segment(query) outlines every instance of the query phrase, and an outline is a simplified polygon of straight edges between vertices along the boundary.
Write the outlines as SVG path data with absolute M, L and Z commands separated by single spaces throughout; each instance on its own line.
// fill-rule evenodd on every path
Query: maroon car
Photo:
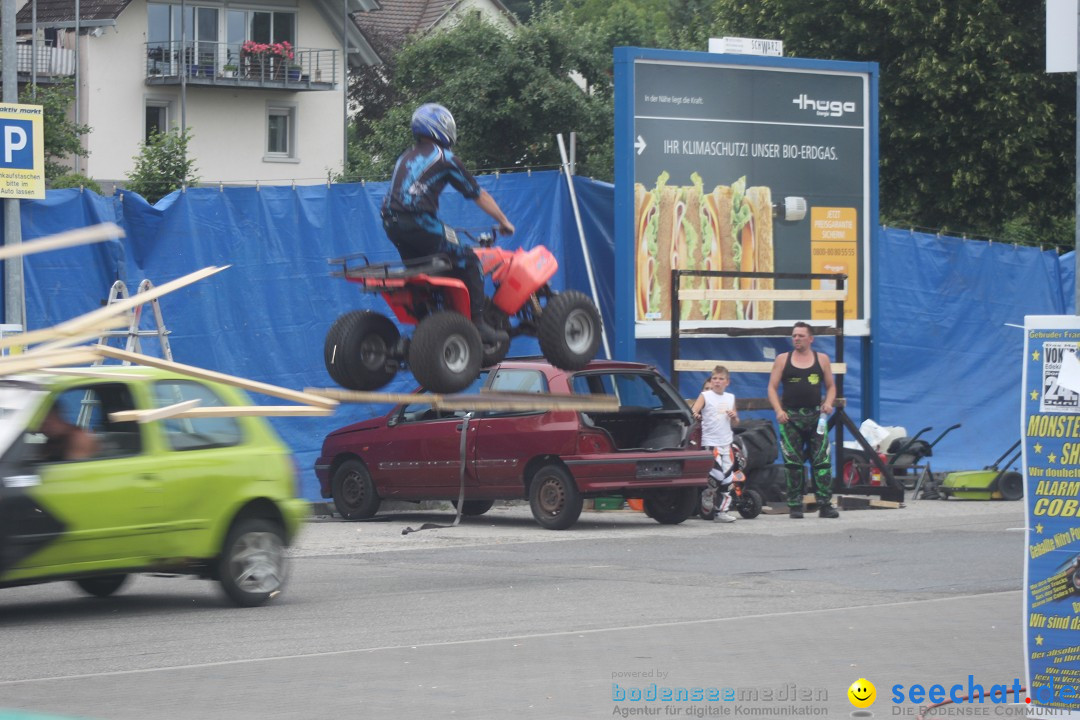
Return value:
M 653 367 L 629 362 L 594 361 L 576 373 L 561 371 L 539 358 L 510 359 L 484 371 L 467 393 L 484 390 L 558 394 L 609 394 L 620 399 L 618 412 L 532 411 L 484 411 L 468 416 L 464 455 L 466 463 L 463 515 L 481 515 L 499 499 L 528 498 L 536 521 L 547 529 L 565 529 L 576 523 L 587 497 L 618 496 L 642 498 L 648 515 L 661 523 L 676 524 L 690 516 L 712 463 L 711 454 L 700 449 L 700 431 L 685 401 Z M 409 500 L 458 500 L 461 482 L 462 435 L 466 411 L 438 410 L 420 402 L 396 407 L 385 416 L 345 426 L 327 435 L 315 467 L 324 499 L 332 497 L 338 512 L 348 520 L 375 516 L 382 499 Z

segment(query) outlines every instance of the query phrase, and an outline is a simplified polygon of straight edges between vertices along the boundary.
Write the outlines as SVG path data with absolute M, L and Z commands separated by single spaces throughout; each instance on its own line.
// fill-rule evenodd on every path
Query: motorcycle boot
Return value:
M 820 504 L 818 513 L 820 518 L 838 518 L 839 514 L 837 510 L 827 501 Z

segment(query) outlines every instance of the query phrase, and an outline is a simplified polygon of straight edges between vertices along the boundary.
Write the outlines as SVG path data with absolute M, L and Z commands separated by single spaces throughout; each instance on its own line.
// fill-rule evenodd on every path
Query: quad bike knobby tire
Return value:
M 434 393 L 456 393 L 468 387 L 477 377 L 481 368 L 482 348 L 479 332 L 471 320 L 454 311 L 443 311 L 431 315 L 421 321 L 414 332 L 409 348 L 409 365 L 416 379 L 421 386 Z
M 324 361 L 331 378 L 338 384 L 345 388 L 362 391 L 374 390 L 383 387 L 392 380 L 396 373 L 398 364 L 391 354 L 399 338 L 399 332 L 394 324 L 385 316 L 369 311 L 353 311 L 339 317 L 331 327 L 326 337 L 324 347 Z
M 548 301 L 539 320 L 538 339 L 543 356 L 553 365 L 563 370 L 572 371 L 581 369 L 595 357 L 601 341 L 601 321 L 599 313 L 592 301 L 580 291 L 569 290 L 553 295 Z

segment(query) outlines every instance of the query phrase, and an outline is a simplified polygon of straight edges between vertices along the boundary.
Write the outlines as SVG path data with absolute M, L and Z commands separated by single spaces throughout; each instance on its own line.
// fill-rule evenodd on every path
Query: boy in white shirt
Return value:
M 714 466 L 708 475 L 708 487 L 703 492 L 703 506 L 708 507 L 710 497 L 716 510 L 715 521 L 725 523 L 735 522 L 736 518 L 728 513 L 732 499 L 730 470 L 732 465 L 731 446 L 733 438 L 732 423 L 738 423 L 734 394 L 725 391 L 730 382 L 730 373 L 725 367 L 717 365 L 714 369 L 707 387 L 699 396 L 692 407 L 694 418 L 702 421 L 702 447 L 713 450 Z

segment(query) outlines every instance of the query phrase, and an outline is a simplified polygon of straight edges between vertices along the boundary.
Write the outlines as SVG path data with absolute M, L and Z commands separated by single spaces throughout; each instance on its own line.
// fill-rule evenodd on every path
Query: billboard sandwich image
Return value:
M 686 186 L 669 185 L 670 174 L 664 171 L 651 190 L 641 183 L 635 183 L 636 320 L 670 320 L 671 269 L 692 270 L 762 272 L 775 272 L 773 238 L 773 206 L 770 188 L 763 186 L 746 187 L 746 177 L 706 190 L 699 173 L 692 173 Z M 773 320 L 773 301 L 714 300 L 702 299 L 681 302 L 681 320 Z M 683 280 L 681 289 L 772 289 L 772 279 L 691 277 Z

